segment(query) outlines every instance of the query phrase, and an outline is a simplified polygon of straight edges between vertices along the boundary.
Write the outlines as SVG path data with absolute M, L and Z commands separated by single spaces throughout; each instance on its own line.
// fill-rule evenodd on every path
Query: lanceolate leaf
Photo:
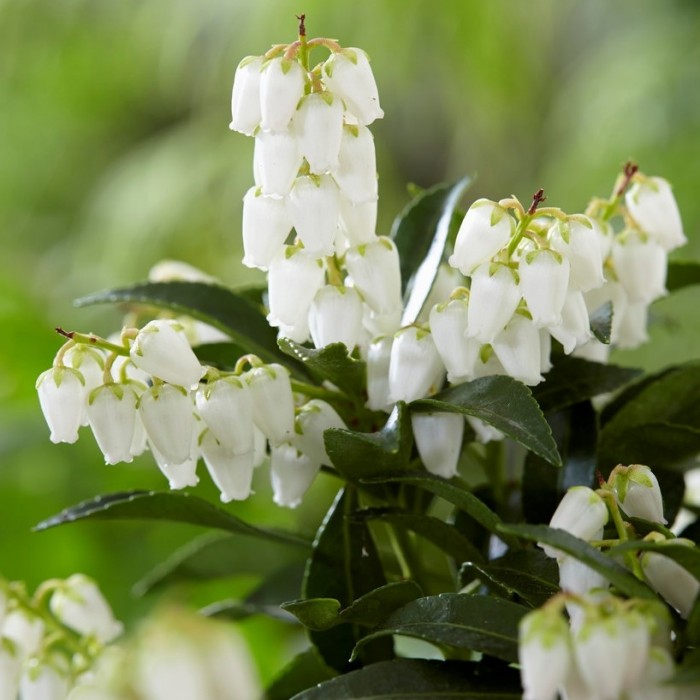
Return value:
M 180 493 L 145 491 L 131 491 L 100 496 L 83 502 L 39 523 L 34 529 L 40 531 L 59 525 L 84 520 L 154 520 L 182 522 L 255 537 L 304 548 L 309 548 L 309 542 L 293 534 L 259 528 L 244 521 L 198 497 Z
M 246 293 L 238 293 L 220 285 L 197 282 L 176 281 L 159 283 L 146 282 L 132 286 L 102 291 L 76 300 L 77 307 L 104 303 L 130 303 L 153 306 L 187 315 L 207 323 L 228 334 L 236 344 L 257 355 L 266 362 L 282 362 L 288 366 L 293 366 L 296 373 L 303 372 L 297 363 L 291 363 L 286 355 L 278 349 L 276 331 L 270 327 L 262 310 Z
M 665 556 L 673 560 L 685 569 L 700 581 L 700 549 L 696 546 L 691 546 L 670 542 L 661 541 L 657 542 L 640 540 L 632 540 L 616 546 L 608 551 L 612 556 L 631 551 L 651 551 Z
M 416 659 L 397 659 L 371 665 L 325 682 L 294 696 L 293 700 L 520 700 L 522 696 L 518 671 L 506 666 L 486 670 L 483 664 L 460 661 L 432 661 Z
M 517 661 L 518 635 L 518 624 L 529 608 L 498 598 L 487 596 L 447 593 L 439 595 L 421 598 L 410 603 L 393 613 L 379 626 L 360 641 L 358 649 L 367 642 L 384 636 L 397 634 L 422 639 L 437 645 L 481 652 L 511 662 Z
M 428 399 L 421 399 L 410 403 L 411 411 L 431 412 L 442 411 L 460 413 L 478 418 L 500 430 L 505 434 L 556 466 L 561 465 L 561 460 L 552 437 L 551 430 L 529 388 L 510 377 L 498 375 L 480 378 L 470 382 L 451 387 Z
M 402 325 L 408 325 L 414 322 L 420 313 L 429 294 L 443 257 L 453 213 L 461 197 L 472 181 L 470 177 L 465 177 L 451 185 L 441 184 L 422 192 L 410 202 L 394 221 L 391 234 L 399 251 L 404 302 Z
M 582 540 L 562 530 L 542 525 L 512 525 L 508 524 L 501 527 L 504 533 L 511 534 L 533 542 L 539 542 L 550 545 L 575 558 L 599 573 L 612 583 L 620 592 L 630 597 L 651 598 L 656 598 L 656 594 L 647 586 L 611 557 L 603 553 Z
M 612 326 L 613 308 L 610 301 L 595 310 L 589 317 L 590 321 L 590 327 L 596 339 L 605 344 L 610 344 L 610 339 Z
M 194 347 L 193 349 L 197 357 L 202 364 L 209 365 L 225 371 L 232 371 L 238 359 L 247 353 L 247 349 L 235 343 L 218 342 L 216 343 L 207 343 Z
M 332 678 L 336 672 L 327 666 L 313 646 L 298 655 L 287 665 L 266 690 L 263 700 L 287 700 L 301 691 L 319 684 Z
M 669 292 L 675 291 L 691 285 L 700 284 L 700 261 L 669 261 L 667 271 L 666 287 Z

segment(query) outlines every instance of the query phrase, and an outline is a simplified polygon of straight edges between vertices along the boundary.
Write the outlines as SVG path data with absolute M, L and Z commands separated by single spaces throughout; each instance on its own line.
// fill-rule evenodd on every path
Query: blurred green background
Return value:
M 396 212 L 407 202 L 406 182 L 427 186 L 468 173 L 479 176 L 468 196 L 499 198 L 514 193 L 525 202 L 538 187 L 545 187 L 549 204 L 580 212 L 593 194 L 607 196 L 620 166 L 632 157 L 645 173 L 665 176 L 673 183 L 690 244 L 674 256 L 700 259 L 700 4 L 694 0 L 528 0 L 439 2 L 419 0 L 290 1 L 279 0 L 0 0 L 0 233 L 3 256 L 0 315 L 5 341 L 0 347 L 0 494 L 0 572 L 10 579 L 26 579 L 32 587 L 45 578 L 81 571 L 98 578 L 121 618 L 130 621 L 153 603 L 153 598 L 133 601 L 129 588 L 150 566 L 197 533 L 194 528 L 163 524 L 78 524 L 34 534 L 32 525 L 67 506 L 100 493 L 137 488 L 165 488 L 165 482 L 149 459 L 108 469 L 88 433 L 75 445 L 51 446 L 34 391 L 35 376 L 48 367 L 60 343 L 53 326 L 106 333 L 120 328 L 120 314 L 110 308 L 73 309 L 71 299 L 95 290 L 143 279 L 152 265 L 165 257 L 186 260 L 236 287 L 261 279 L 239 265 L 241 198 L 252 181 L 252 140 L 228 131 L 231 80 L 239 59 L 296 38 L 295 13 L 306 12 L 309 36 L 326 35 L 365 49 L 372 58 L 386 119 L 374 125 L 380 177 L 380 233 L 386 233 Z M 616 361 L 651 368 L 696 357 L 700 346 L 699 291 L 691 288 L 655 305 L 651 344 L 636 352 L 616 355 Z M 257 523 L 286 522 L 307 531 L 317 522 L 329 496 L 321 483 L 301 510 L 289 514 L 273 506 L 262 479 L 256 497 L 230 510 Z M 283 645 L 257 653 L 265 676 L 290 649 Z M 280 633 L 275 622 L 247 626 L 255 639 Z M 196 493 L 216 501 L 214 488 L 203 484 Z M 182 597 L 216 597 L 221 588 L 204 594 L 180 591 Z

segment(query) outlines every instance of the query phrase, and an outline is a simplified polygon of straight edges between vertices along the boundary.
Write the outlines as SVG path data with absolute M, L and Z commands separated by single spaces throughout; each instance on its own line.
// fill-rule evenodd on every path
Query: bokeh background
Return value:
M 695 0 L 488 0 L 451 2 L 430 0 L 200 0 L 0 0 L 0 234 L 2 257 L 0 287 L 0 571 L 6 578 L 27 580 L 31 588 L 45 578 L 81 571 L 98 578 L 120 617 L 132 624 L 158 597 L 132 598 L 130 587 L 158 561 L 198 533 L 195 528 L 166 524 L 78 524 L 34 534 L 31 526 L 63 508 L 100 493 L 137 488 L 165 488 L 165 482 L 148 458 L 118 467 L 105 467 L 89 433 L 75 445 L 50 445 L 33 387 L 60 344 L 54 325 L 106 334 L 120 327 L 120 313 L 109 308 L 74 309 L 72 299 L 96 290 L 144 279 L 150 267 L 163 258 L 184 259 L 236 287 L 261 280 L 239 264 L 241 199 L 252 180 L 252 140 L 228 131 L 231 80 L 239 59 L 296 38 L 295 13 L 306 12 L 309 36 L 326 35 L 365 49 L 372 59 L 386 119 L 374 125 L 380 177 L 380 233 L 387 233 L 393 217 L 408 199 L 406 182 L 426 186 L 472 173 L 479 176 L 468 196 L 499 198 L 514 193 L 525 202 L 538 187 L 545 187 L 549 204 L 580 212 L 592 194 L 607 196 L 620 166 L 631 157 L 646 171 L 672 180 L 690 242 L 673 256 L 700 259 L 700 4 Z M 652 368 L 697 357 L 700 351 L 700 291 L 690 288 L 653 306 L 652 343 L 638 351 L 615 355 L 616 362 Z M 284 512 L 270 504 L 269 491 L 261 480 L 256 498 L 230 507 L 235 514 L 261 524 L 284 523 L 309 531 L 327 504 L 322 485 L 298 512 Z M 245 621 L 244 628 L 254 642 L 263 675 L 267 677 L 298 642 L 273 621 Z M 244 579 L 209 589 L 180 589 L 169 594 L 199 603 L 222 594 L 239 596 L 251 582 Z M 216 491 L 205 483 L 196 493 L 216 501 Z

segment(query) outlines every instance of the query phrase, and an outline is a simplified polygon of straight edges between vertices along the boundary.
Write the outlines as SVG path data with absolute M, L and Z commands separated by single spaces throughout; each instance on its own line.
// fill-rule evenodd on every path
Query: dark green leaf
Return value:
M 269 605 L 251 602 L 244 600 L 227 600 L 219 601 L 203 608 L 199 612 L 202 616 L 231 621 L 239 621 L 260 615 L 276 620 L 287 623 L 293 623 L 298 624 L 296 618 L 282 609 L 277 605 Z
M 364 361 L 358 360 L 351 357 L 346 346 L 342 343 L 333 343 L 321 349 L 310 349 L 283 337 L 278 342 L 280 349 L 286 354 L 302 363 L 315 375 L 324 380 L 329 381 L 343 391 L 351 395 L 364 392 L 366 384 L 366 367 Z
M 312 630 L 319 631 L 327 630 L 338 625 L 343 621 L 339 619 L 339 614 L 341 606 L 339 601 L 334 598 L 310 598 L 312 599 L 299 600 L 287 602 L 282 604 L 283 609 L 294 616 L 306 627 Z
M 433 412 L 438 411 L 455 412 L 476 417 L 493 426 L 556 466 L 561 465 L 561 460 L 552 437 L 551 430 L 529 388 L 520 382 L 507 376 L 489 376 L 448 388 L 431 398 L 415 401 L 410 404 L 411 411 Z
M 399 251 L 404 307 L 402 326 L 409 325 L 414 322 L 420 313 L 429 294 L 443 258 L 453 213 L 461 197 L 472 181 L 468 176 L 453 184 L 440 184 L 422 192 L 413 199 L 397 217 L 392 227 L 391 235 Z
M 362 433 L 350 430 L 338 429 L 327 429 L 324 434 L 324 444 L 333 465 L 346 479 L 353 481 L 405 469 L 410 458 L 413 441 L 410 416 L 405 403 L 398 401 L 385 425 L 378 433 Z
M 438 700 L 519 700 L 522 696 L 518 672 L 513 668 L 503 667 L 488 671 L 484 669 L 485 664 L 459 661 L 432 661 L 416 659 L 397 659 L 371 665 L 328 681 L 295 696 L 291 700 Z
M 446 480 L 438 476 L 425 472 L 399 472 L 368 479 L 363 479 L 362 483 L 370 484 L 385 483 L 406 483 L 416 486 L 442 498 L 468 514 L 488 531 L 502 538 L 502 534 L 498 530 L 498 525 L 503 521 L 484 502 L 472 493 L 456 479 Z M 518 540 L 507 536 L 503 540 L 511 547 L 520 547 Z
M 315 648 L 311 647 L 294 658 L 273 681 L 266 691 L 263 700 L 289 700 L 293 695 L 330 679 L 334 676 L 335 672 L 326 665 Z
M 238 359 L 247 353 L 248 349 L 234 343 L 219 342 L 217 343 L 207 343 L 194 347 L 193 349 L 197 357 L 202 364 L 212 366 L 224 371 L 232 371 Z
M 612 326 L 613 308 L 611 302 L 607 302 L 590 314 L 589 318 L 590 322 L 590 327 L 596 339 L 605 344 L 609 344 Z
M 609 556 L 596 549 L 584 541 L 562 530 L 544 525 L 513 525 L 509 524 L 502 526 L 503 531 L 533 542 L 540 542 L 555 547 L 563 552 L 572 556 L 596 571 L 606 578 L 622 593 L 630 597 L 650 598 L 655 599 L 656 595 L 648 586 L 635 577 L 626 569 Z
M 84 520 L 157 520 L 181 522 L 207 527 L 292 545 L 308 548 L 309 542 L 293 534 L 264 529 L 253 526 L 200 498 L 182 493 L 143 491 L 131 491 L 99 496 L 83 502 L 39 523 L 34 529 L 40 531 L 59 525 Z
M 421 639 L 437 645 L 477 651 L 511 662 L 517 661 L 518 637 L 518 624 L 529 608 L 496 597 L 450 593 L 421 598 L 410 603 L 393 613 L 378 627 L 360 641 L 358 648 L 370 641 L 384 636 L 397 634 Z
M 176 281 L 157 283 L 145 282 L 128 287 L 106 290 L 80 298 L 75 303 L 78 307 L 103 303 L 126 303 L 148 305 L 186 315 L 209 324 L 228 334 L 237 345 L 246 348 L 246 352 L 254 353 L 267 362 L 281 362 L 294 368 L 295 373 L 305 375 L 297 363 L 290 363 L 286 355 L 280 351 L 277 345 L 277 332 L 268 324 L 263 310 L 244 293 L 239 293 L 217 284 Z
M 695 546 L 689 546 L 671 542 L 660 541 L 658 542 L 639 540 L 630 540 L 614 547 L 609 550 L 609 554 L 613 556 L 631 551 L 652 551 L 663 555 L 673 560 L 685 569 L 700 581 L 700 550 Z
M 603 364 L 561 354 L 555 354 L 553 358 L 553 367 L 545 376 L 545 381 L 532 389 L 534 397 L 544 412 L 559 410 L 602 394 L 612 391 L 629 382 L 641 374 L 640 370 L 620 367 L 608 364 Z
M 700 686 L 700 649 L 695 649 L 688 652 L 683 659 L 682 663 L 678 666 L 676 672 L 671 678 L 669 682 L 670 684 L 682 686 L 687 685 L 696 686 Z M 689 694 L 682 697 L 692 697 Z M 695 690 L 698 688 L 692 688 L 689 690 Z
M 666 287 L 669 292 L 675 291 L 691 285 L 700 284 L 700 261 L 673 260 L 668 262 L 667 270 Z

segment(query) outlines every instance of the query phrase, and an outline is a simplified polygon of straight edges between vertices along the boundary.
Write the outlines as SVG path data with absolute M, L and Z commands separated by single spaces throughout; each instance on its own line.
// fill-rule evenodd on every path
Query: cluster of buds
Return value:
M 57 354 L 52 368 L 40 375 L 37 385 L 41 406 L 54 442 L 76 442 L 80 426 L 89 425 L 108 464 L 130 462 L 149 448 L 172 490 L 198 484 L 197 467 L 200 456 L 221 494 L 221 501 L 242 500 L 250 495 L 254 469 L 265 460 L 269 443 L 275 503 L 291 507 L 297 506 L 322 464 L 330 463 L 321 442 L 324 429 L 345 425 L 329 403 L 313 399 L 297 409 L 289 373 L 281 364 L 265 364 L 252 354 L 239 359 L 233 372 L 222 372 L 201 365 L 188 341 L 184 326 L 176 320 L 155 319 L 139 329 L 125 329 L 118 344 L 90 335 L 63 333 L 70 338 Z
M 43 583 L 31 598 L 22 583 L 0 580 L 0 697 L 13 700 L 19 696 L 24 700 L 64 700 L 73 686 L 89 675 L 91 667 L 100 656 L 105 646 L 121 634 L 122 626 L 114 617 L 111 609 L 94 582 L 84 575 L 76 574 L 64 580 L 50 580 Z

